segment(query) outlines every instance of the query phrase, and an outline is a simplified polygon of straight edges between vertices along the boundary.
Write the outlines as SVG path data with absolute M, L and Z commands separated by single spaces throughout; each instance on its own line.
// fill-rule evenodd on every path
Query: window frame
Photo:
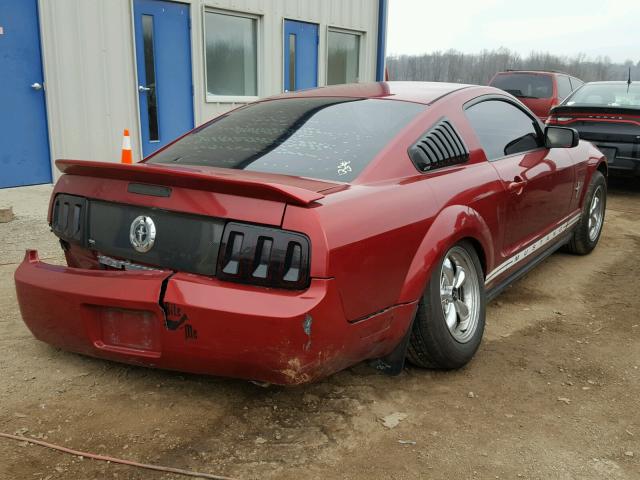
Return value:
M 324 73 L 324 85 L 328 87 L 329 53 L 329 36 L 331 32 L 355 35 L 359 37 L 358 60 L 357 83 L 361 83 L 362 75 L 364 71 L 363 62 L 364 43 L 366 40 L 366 32 L 364 31 L 345 28 L 332 25 L 327 25 L 325 31 L 325 39 L 324 66 L 325 64 Z
M 262 52 L 263 40 L 263 20 L 262 15 L 254 13 L 234 10 L 228 10 L 217 8 L 207 5 L 203 5 L 202 10 L 202 46 L 204 86 L 204 93 L 205 103 L 246 103 L 258 100 L 262 95 L 262 74 L 263 56 Z M 207 40 L 206 17 L 207 13 L 239 17 L 253 19 L 256 23 L 256 95 L 216 95 L 208 93 L 207 62 Z
M 544 127 L 542 123 L 537 117 L 533 116 L 522 107 L 513 101 L 508 97 L 496 94 L 490 94 L 477 97 L 463 104 L 463 113 L 468 124 L 485 156 L 486 160 L 491 163 L 513 157 L 517 155 L 521 155 L 543 150 L 548 150 L 544 145 Z M 524 114 L 531 119 L 537 134 L 541 142 L 541 146 L 528 150 L 508 155 L 504 155 L 496 158 L 489 158 L 480 140 L 472 123 L 466 113 L 468 109 L 476 105 L 488 101 L 501 101 L 511 105 L 519 110 Z

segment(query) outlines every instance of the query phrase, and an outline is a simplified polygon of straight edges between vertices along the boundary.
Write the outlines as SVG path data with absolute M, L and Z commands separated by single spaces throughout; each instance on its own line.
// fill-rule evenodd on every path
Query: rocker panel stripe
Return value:
M 581 214 L 580 212 L 561 224 L 556 228 L 505 261 L 486 276 L 485 284 L 489 283 L 497 277 L 511 268 L 556 238 L 560 235 L 565 232 L 579 221 Z

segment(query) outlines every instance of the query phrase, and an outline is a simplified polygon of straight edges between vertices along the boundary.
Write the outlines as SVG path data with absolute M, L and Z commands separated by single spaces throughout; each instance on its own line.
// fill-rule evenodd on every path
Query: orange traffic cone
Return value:
M 128 129 L 124 129 L 121 158 L 121 163 L 126 164 L 132 164 L 132 151 L 130 134 Z

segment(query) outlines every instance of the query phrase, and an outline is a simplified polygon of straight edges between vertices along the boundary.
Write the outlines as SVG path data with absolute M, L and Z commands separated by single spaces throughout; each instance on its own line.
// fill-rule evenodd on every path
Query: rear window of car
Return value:
M 230 168 L 348 182 L 357 177 L 383 147 L 427 107 L 415 103 L 374 99 L 317 97 L 280 99 L 255 103 L 224 115 L 197 129 L 150 158 L 147 162 L 157 164 L 179 164 Z
M 586 84 L 572 95 L 565 104 L 568 106 L 576 106 L 580 105 L 591 106 L 608 106 L 626 108 L 636 108 L 640 107 L 640 85 L 632 83 L 630 86 L 623 82 L 619 84 Z
M 552 97 L 553 93 L 553 87 L 552 80 L 550 75 L 515 73 L 508 73 L 506 74 L 500 74 L 495 77 L 491 83 L 491 86 L 501 89 L 517 97 L 523 98 L 544 99 Z

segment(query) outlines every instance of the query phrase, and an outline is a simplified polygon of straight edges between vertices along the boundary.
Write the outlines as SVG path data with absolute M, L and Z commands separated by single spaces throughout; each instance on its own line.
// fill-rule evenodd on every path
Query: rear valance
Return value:
M 235 171 L 229 174 L 219 172 L 213 173 L 198 171 L 187 167 L 167 166 L 140 163 L 132 165 L 104 162 L 56 159 L 56 167 L 64 174 L 123 180 L 202 190 L 282 202 L 305 206 L 324 197 L 321 193 L 293 186 L 260 181 L 248 178 L 240 178 Z

